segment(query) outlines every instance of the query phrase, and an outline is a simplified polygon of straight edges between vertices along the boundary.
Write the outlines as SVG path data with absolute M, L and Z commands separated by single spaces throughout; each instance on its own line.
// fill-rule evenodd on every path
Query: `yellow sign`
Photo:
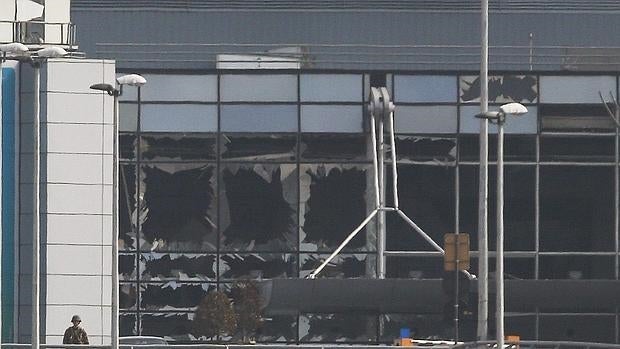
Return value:
M 455 233 L 448 233 L 444 235 L 444 248 L 445 252 L 444 257 L 444 270 L 448 271 L 463 270 L 469 269 L 470 265 L 470 256 L 469 249 L 470 245 L 469 240 L 469 234 L 465 233 L 453 234 Z

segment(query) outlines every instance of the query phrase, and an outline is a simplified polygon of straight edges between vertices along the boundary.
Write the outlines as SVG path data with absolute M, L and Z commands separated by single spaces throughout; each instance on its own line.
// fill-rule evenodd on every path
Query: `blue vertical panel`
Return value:
M 1 251 L 1 290 L 2 342 L 12 342 L 12 334 L 14 307 L 14 256 L 15 194 L 15 168 L 14 164 L 15 158 L 15 70 L 11 68 L 2 68 L 2 129 L 1 142 L 2 146 L 1 161 L 2 170 L 1 221 L 2 238 Z

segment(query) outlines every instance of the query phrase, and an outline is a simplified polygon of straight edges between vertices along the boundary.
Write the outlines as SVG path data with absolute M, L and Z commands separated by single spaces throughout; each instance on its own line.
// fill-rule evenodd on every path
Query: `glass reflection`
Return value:
M 250 254 L 248 255 L 234 254 L 221 255 L 220 262 L 220 279 L 252 279 L 275 278 L 283 278 L 296 277 L 297 273 L 296 256 L 291 254 Z
M 314 134 L 302 134 L 301 139 L 301 154 L 302 160 L 308 160 L 312 161 L 319 160 L 358 161 L 370 161 L 370 156 L 367 156 L 367 140 L 368 136 L 364 134 L 354 135 L 356 134 L 332 134 L 328 135 Z
M 119 250 L 135 250 L 137 247 L 137 230 L 136 217 L 137 213 L 136 202 L 136 167 L 133 165 L 119 165 L 119 218 Z
M 188 254 L 182 254 L 172 253 L 168 254 L 160 253 L 143 253 L 140 258 L 141 266 L 141 280 L 148 281 L 163 281 L 168 280 L 191 281 L 206 281 L 215 280 L 216 276 L 215 266 L 216 260 L 216 255 Z
M 221 139 L 221 147 L 222 159 L 234 161 L 291 161 L 296 159 L 296 135 L 270 135 L 258 136 L 254 135 L 250 136 L 246 135 L 222 134 Z
M 141 143 L 142 158 L 146 160 L 162 161 L 177 160 L 212 160 L 216 158 L 216 137 L 211 135 L 185 134 L 158 134 L 154 135 L 142 136 L 142 145 Z

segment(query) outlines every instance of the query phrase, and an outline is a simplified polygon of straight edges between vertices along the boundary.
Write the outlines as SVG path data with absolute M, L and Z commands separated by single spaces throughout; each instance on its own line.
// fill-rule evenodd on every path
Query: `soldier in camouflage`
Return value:
M 63 344 L 89 344 L 88 336 L 85 330 L 79 326 L 81 319 L 78 315 L 74 315 L 71 320 L 74 326 L 67 328 L 64 334 L 63 340 Z

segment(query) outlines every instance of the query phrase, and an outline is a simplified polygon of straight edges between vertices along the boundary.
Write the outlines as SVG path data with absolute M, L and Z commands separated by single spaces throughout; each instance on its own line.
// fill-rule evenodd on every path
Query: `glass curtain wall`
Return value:
M 182 341 L 203 340 L 192 332 L 192 319 L 197 304 L 210 290 L 229 290 L 235 279 L 295 278 L 307 276 L 370 212 L 374 198 L 366 103 L 371 77 L 363 72 L 317 73 L 240 73 L 217 72 L 194 74 L 144 74 L 149 84 L 139 90 L 129 88 L 121 98 L 120 238 L 121 248 L 121 334 L 162 335 Z M 615 129 L 601 104 L 597 92 L 618 94 L 617 76 L 553 76 L 510 73 L 489 76 L 490 110 L 513 100 L 527 105 L 529 113 L 507 121 L 505 148 L 505 266 L 508 279 L 618 279 L 618 140 Z M 431 75 L 424 73 L 384 74 L 397 108 L 395 114 L 399 168 L 400 208 L 439 243 L 445 233 L 457 230 L 471 234 L 472 251 L 477 249 L 478 142 L 479 79 L 471 74 Z M 260 342 L 363 342 L 390 341 L 401 327 L 411 327 L 417 337 L 442 334 L 435 330 L 444 323 L 441 314 L 318 314 L 269 317 L 257 337 Z M 522 339 L 618 340 L 618 316 L 616 308 L 561 313 L 535 309 L 528 313 L 507 311 L 507 332 L 520 333 Z M 388 278 L 441 278 L 442 258 L 399 217 L 387 214 L 387 249 L 418 252 L 415 257 L 387 257 Z M 376 277 L 376 226 L 371 224 L 323 271 L 321 277 L 346 278 Z M 496 127 L 490 124 L 489 248 L 495 249 L 495 193 Z M 391 188 L 391 172 L 387 171 L 386 188 Z M 585 321 L 597 331 L 576 325 Z M 472 271 L 478 270 L 474 257 Z

